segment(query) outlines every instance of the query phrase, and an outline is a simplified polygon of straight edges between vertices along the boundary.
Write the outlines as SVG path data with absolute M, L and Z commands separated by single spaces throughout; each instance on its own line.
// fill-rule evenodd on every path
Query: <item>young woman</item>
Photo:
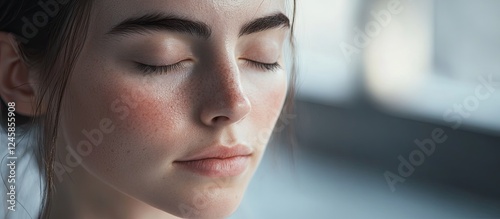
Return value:
M 226 218 L 236 210 L 247 186 L 261 159 L 272 132 L 281 114 L 287 110 L 293 94 L 294 73 L 286 59 L 288 54 L 285 49 L 292 39 L 295 3 L 284 0 L 224 0 L 210 1 L 188 0 L 102 0 L 98 1 L 54 0 L 5 0 L 0 3 L 0 96 L 2 100 L 2 124 L 6 131 L 12 127 L 35 130 L 37 154 L 43 179 L 44 191 L 41 212 L 31 218 L 118 218 L 122 219 L 173 218 Z M 16 211 L 2 209 L 7 218 L 14 218 L 24 207 L 19 199 Z M 7 138 L 2 136 L 2 159 L 7 158 Z M 8 191 L 8 182 L 2 178 Z M 19 191 L 32 189 L 24 187 Z

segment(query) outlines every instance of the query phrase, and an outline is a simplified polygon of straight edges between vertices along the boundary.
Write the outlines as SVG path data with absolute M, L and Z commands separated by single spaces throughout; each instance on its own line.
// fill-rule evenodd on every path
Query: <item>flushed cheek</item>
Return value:
M 108 109 L 105 114 L 113 123 L 115 131 L 106 135 L 101 146 L 88 157 L 86 164 L 90 171 L 94 172 L 109 179 L 122 179 L 127 176 L 150 178 L 150 176 L 158 175 L 162 165 L 167 164 L 169 160 L 174 156 L 182 145 L 182 133 L 175 130 L 182 130 L 182 126 L 184 125 L 182 116 L 178 109 L 170 106 L 180 106 L 174 101 L 168 105 L 164 104 L 166 100 L 159 101 L 155 95 L 155 92 L 147 89 L 132 89 L 137 86 L 125 85 L 122 87 L 117 86 L 107 92 L 108 93 L 104 98 L 103 102 L 107 103 Z
M 267 85 L 269 86 L 260 86 L 256 93 L 252 96 L 253 107 L 252 108 L 253 113 L 251 119 L 255 125 L 255 129 L 249 137 L 255 145 L 259 145 L 259 149 L 263 150 L 273 132 L 273 129 L 281 112 L 287 91 L 287 84 L 285 76 L 278 76 Z

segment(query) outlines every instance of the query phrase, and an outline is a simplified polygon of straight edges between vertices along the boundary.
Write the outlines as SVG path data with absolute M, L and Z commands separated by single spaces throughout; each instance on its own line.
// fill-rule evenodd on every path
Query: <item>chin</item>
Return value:
M 160 195 L 157 192 L 148 197 L 143 197 L 147 204 L 176 217 L 190 219 L 220 219 L 227 218 L 233 214 L 238 208 L 244 196 L 246 189 L 248 183 L 240 181 L 239 184 L 234 184 L 235 182 L 231 180 L 225 181 L 222 179 L 218 179 L 200 186 L 187 185 L 184 187 L 177 187 L 179 190 L 171 190 Z
M 215 194 L 210 197 L 200 193 L 201 194 L 196 194 L 189 198 L 184 202 L 178 202 L 174 208 L 166 211 L 176 216 L 181 218 L 192 219 L 221 219 L 226 218 L 232 215 L 238 208 L 240 204 L 243 197 L 243 193 L 239 193 Z M 169 208 L 173 208 L 170 205 Z

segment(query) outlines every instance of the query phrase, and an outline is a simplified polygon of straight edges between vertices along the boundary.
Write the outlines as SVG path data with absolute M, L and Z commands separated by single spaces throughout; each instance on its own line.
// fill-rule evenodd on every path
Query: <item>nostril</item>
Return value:
M 206 84 L 207 88 L 199 91 L 204 92 L 201 94 L 202 100 L 201 104 L 199 105 L 201 109 L 201 119 L 205 125 L 212 126 L 224 126 L 239 122 L 244 119 L 251 110 L 251 103 L 249 97 L 242 84 L 237 65 L 233 66 L 228 65 L 227 63 L 232 63 L 230 59 L 223 65 L 219 66 L 217 70 L 210 77 Z
M 213 119 L 213 123 L 223 123 L 229 121 L 227 120 L 231 120 L 227 117 L 225 116 L 218 116 L 214 118 Z
M 214 102 L 204 106 L 201 112 L 201 119 L 206 125 L 211 126 L 222 126 L 240 122 L 242 120 L 250 113 L 251 109 L 250 102 L 244 97 L 244 103 L 219 104 L 214 104 Z

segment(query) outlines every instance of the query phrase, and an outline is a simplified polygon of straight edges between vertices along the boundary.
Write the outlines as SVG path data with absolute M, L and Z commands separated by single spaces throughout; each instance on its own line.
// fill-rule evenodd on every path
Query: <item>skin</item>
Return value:
M 75 207 L 75 218 L 221 218 L 229 216 L 236 210 L 251 179 L 263 155 L 271 133 L 283 106 L 287 89 L 287 79 L 284 60 L 283 47 L 289 28 L 275 28 L 239 37 L 240 28 L 249 21 L 279 12 L 285 13 L 285 1 L 265 0 L 217 0 L 209 1 L 187 0 L 182 1 L 166 0 L 102 0 L 95 3 L 88 37 L 68 85 L 64 98 L 57 145 L 58 156 L 57 175 L 58 186 L 69 190 Z M 201 149 L 221 144 L 230 147 L 240 143 L 253 149 L 249 166 L 242 174 L 234 177 L 217 178 L 198 175 L 174 165 L 174 161 L 183 159 Z M 125 19 L 151 11 L 171 14 L 206 23 L 212 30 L 212 36 L 208 39 L 202 39 L 188 34 L 166 31 L 110 36 L 106 34 L 112 27 Z M 166 73 L 145 73 L 136 67 L 134 61 L 152 65 L 165 65 L 172 64 L 186 59 L 182 68 Z M 98 130 L 102 133 L 102 140 L 88 147 L 81 147 L 81 141 L 91 142 L 81 131 Z M 271 72 L 248 64 L 247 59 L 268 63 L 278 62 L 281 67 Z

